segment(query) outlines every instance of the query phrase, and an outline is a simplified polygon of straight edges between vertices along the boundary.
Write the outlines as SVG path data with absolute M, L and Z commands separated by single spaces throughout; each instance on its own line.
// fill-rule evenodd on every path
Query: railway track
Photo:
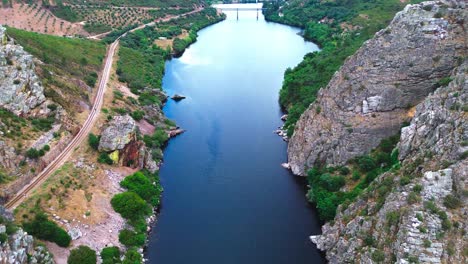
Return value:
M 43 170 L 29 184 L 24 187 L 12 198 L 5 204 L 5 208 L 12 210 L 21 204 L 24 200 L 35 188 L 41 184 L 55 171 L 65 162 L 72 153 L 84 140 L 91 130 L 101 110 L 106 87 L 109 79 L 115 52 L 119 44 L 119 40 L 129 32 L 133 32 L 146 26 L 153 25 L 157 22 L 162 22 L 200 12 L 203 8 L 198 8 L 190 12 L 160 19 L 140 26 L 125 33 L 118 38 L 110 45 L 106 55 L 105 65 L 99 83 L 98 89 L 91 112 L 80 130 L 65 149 Z

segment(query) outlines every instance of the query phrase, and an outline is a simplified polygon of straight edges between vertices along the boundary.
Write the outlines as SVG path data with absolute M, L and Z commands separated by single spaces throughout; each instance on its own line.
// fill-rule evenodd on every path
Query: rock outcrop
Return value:
M 27 115 L 31 110 L 45 101 L 44 90 L 39 78 L 35 72 L 35 66 L 33 60 L 33 56 L 23 50 L 23 47 L 14 44 L 13 40 L 8 40 L 5 28 L 0 26 L 0 106 L 12 112 L 17 115 Z
M 116 116 L 111 120 L 106 128 L 102 131 L 98 149 L 104 152 L 111 152 L 110 156 L 115 162 L 125 166 L 134 167 L 145 168 L 152 172 L 156 171 L 158 167 L 152 157 L 151 153 L 142 141 L 137 140 L 138 127 L 134 119 L 128 115 L 123 116 Z
M 288 157 L 293 173 L 304 176 L 307 169 L 318 163 L 333 165 L 342 164 L 354 157 L 365 154 L 377 146 L 382 139 L 397 134 L 403 123 L 410 120 L 414 111 L 413 107 L 421 102 L 429 93 L 433 92 L 466 55 L 468 21 L 465 1 L 433 1 L 408 6 L 396 15 L 389 27 L 377 33 L 375 37 L 364 44 L 354 55 L 350 57 L 333 77 L 328 86 L 320 90 L 317 99 L 300 118 L 288 146 Z
M 99 151 L 104 151 L 108 152 L 117 150 L 121 150 L 129 143 L 136 138 L 137 126 L 134 119 L 128 115 L 123 116 L 116 116 L 110 121 L 108 126 L 104 130 L 101 135 L 101 138 L 98 146 Z
M 373 263 L 377 262 L 396 263 L 467 263 L 468 233 L 468 224 L 465 217 L 468 212 L 467 199 L 468 173 L 468 60 L 454 70 L 447 86 L 439 88 L 416 107 L 416 111 L 409 126 L 403 128 L 398 147 L 402 168 L 396 168 L 378 177 L 362 196 L 346 208 L 341 206 L 333 223 L 324 224 L 322 235 L 310 237 L 312 241 L 322 250 L 326 250 L 327 259 L 332 263 Z M 404 177 L 411 180 L 407 184 L 400 180 Z M 379 204 L 378 199 L 384 202 Z
M 45 248 L 41 246 L 35 247 L 33 237 L 25 232 L 21 229 L 17 230 L 14 234 L 10 235 L 6 235 L 6 229 L 5 225 L 0 225 L 0 236 L 7 238 L 4 242 L 0 242 L 0 263 L 17 264 L 51 264 L 55 263 L 51 255 L 47 252 Z

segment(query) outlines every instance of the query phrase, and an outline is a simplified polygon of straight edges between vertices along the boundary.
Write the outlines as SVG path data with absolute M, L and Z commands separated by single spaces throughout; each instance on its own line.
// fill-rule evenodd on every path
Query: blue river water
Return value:
M 272 132 L 282 124 L 278 98 L 285 70 L 298 64 L 305 54 L 318 49 L 313 43 L 306 42 L 298 35 L 299 29 L 273 23 L 266 22 L 261 14 L 257 21 L 255 11 L 241 11 L 237 20 L 235 11 L 228 11 L 226 20 L 200 31 L 198 41 L 187 50 L 182 57 L 167 62 L 163 85 L 166 92 L 170 95 L 177 93 L 188 97 L 180 102 L 169 101 L 164 109 L 166 115 L 187 132 L 170 141 L 164 152 L 164 162 L 160 174 L 164 190 L 161 210 L 150 236 L 146 257 L 153 264 L 206 263 L 254 263 L 258 264 L 303 263 L 324 263 L 324 259 L 308 237 L 321 231 L 316 211 L 305 199 L 305 179 L 294 176 L 279 165 L 287 160 L 285 141 Z

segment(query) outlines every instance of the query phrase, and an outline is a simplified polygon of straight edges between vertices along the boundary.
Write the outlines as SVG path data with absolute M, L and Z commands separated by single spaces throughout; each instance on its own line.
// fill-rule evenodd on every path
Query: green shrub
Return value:
M 111 159 L 107 153 L 104 152 L 100 154 L 98 158 L 98 162 L 100 163 L 104 163 L 110 165 L 114 164 L 113 163 L 113 160 Z
M 146 237 L 145 233 L 137 233 L 133 231 L 126 229 L 120 231 L 119 236 L 119 242 L 128 247 L 140 247 L 144 245 L 146 238 Z
M 141 264 L 142 262 L 142 258 L 140 254 L 135 250 L 133 249 L 131 249 L 126 252 L 123 264 Z
M 143 111 L 138 110 L 134 111 L 130 114 L 132 118 L 133 118 L 138 121 L 139 121 L 144 118 L 145 112 Z
M 27 157 L 32 159 L 36 159 L 40 157 L 40 154 L 38 150 L 34 148 L 31 148 L 26 151 L 26 155 Z
M 1 233 L 0 236 L 0 243 L 3 243 L 7 241 L 8 239 L 8 235 L 5 233 Z
M 121 263 L 120 256 L 120 252 L 119 248 L 114 246 L 115 247 L 109 247 L 103 248 L 101 252 L 102 264 L 116 264 Z
M 448 208 L 451 209 L 456 209 L 460 207 L 461 205 L 461 201 L 457 196 L 450 194 L 444 198 L 443 204 Z
M 357 164 L 361 171 L 365 172 L 369 172 L 377 167 L 376 162 L 370 157 L 366 155 L 358 158 L 357 159 Z
M 135 220 L 143 217 L 151 213 L 151 209 L 149 205 L 137 194 L 133 192 L 125 192 L 116 195 L 112 198 L 111 203 L 114 210 L 122 215 L 125 219 Z
M 364 245 L 367 246 L 374 246 L 376 241 L 375 240 L 371 234 L 367 234 L 364 239 L 363 242 L 364 240 Z
M 48 220 L 46 215 L 41 212 L 37 214 L 32 222 L 23 223 L 23 227 L 25 231 L 34 236 L 40 239 L 53 242 L 62 247 L 68 247 L 71 241 L 71 238 L 65 230 L 52 221 Z
M 88 136 L 88 143 L 91 148 L 95 150 L 98 150 L 100 138 L 100 136 L 97 136 L 92 133 L 91 132 Z
M 380 263 L 384 261 L 385 261 L 385 256 L 384 252 L 381 251 L 377 249 L 373 251 L 371 256 L 372 260 L 378 263 Z
M 49 151 L 50 150 L 50 146 L 46 144 L 46 145 L 43 146 L 42 150 L 45 151 Z
M 404 186 L 410 183 L 411 181 L 411 179 L 407 176 L 402 176 L 400 179 L 400 185 L 403 186 Z
M 77 248 L 71 250 L 67 263 L 70 264 L 95 264 L 97 263 L 97 259 L 96 252 L 90 248 L 82 245 Z
M 166 132 L 162 129 L 158 128 L 154 133 L 152 136 L 146 135 L 143 138 L 143 140 L 146 146 L 152 148 L 158 148 L 162 147 L 169 138 Z
M 152 180 L 142 172 L 138 171 L 132 175 L 128 176 L 122 181 L 121 181 L 120 185 L 128 190 L 137 194 L 146 201 L 152 205 L 155 206 L 159 205 L 159 199 L 161 191 L 162 191 L 160 187 L 153 184 Z
M 423 244 L 425 248 L 427 248 L 431 246 L 431 244 L 432 244 L 430 240 L 426 239 L 424 239 Z
M 46 118 L 39 118 L 31 120 L 31 122 L 34 128 L 35 128 L 42 131 L 47 131 L 51 129 L 53 124 L 55 120 L 53 117 L 50 117 Z

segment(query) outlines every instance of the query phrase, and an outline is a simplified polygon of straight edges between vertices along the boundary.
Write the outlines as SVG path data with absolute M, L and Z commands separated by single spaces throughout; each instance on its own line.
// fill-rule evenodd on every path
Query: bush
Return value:
M 120 252 L 119 248 L 114 246 L 115 247 L 109 247 L 103 248 L 101 252 L 102 264 L 116 264 L 121 263 L 120 258 Z
M 119 236 L 119 242 L 128 247 L 140 247 L 144 245 L 146 239 L 146 235 L 143 233 L 137 233 L 133 231 L 126 229 L 120 231 Z
M 128 190 L 137 194 L 146 201 L 152 205 L 156 207 L 159 203 L 160 194 L 162 190 L 153 184 L 151 180 L 142 172 L 137 172 L 132 175 L 126 177 L 120 184 L 120 185 Z
M 31 148 L 26 151 L 26 155 L 27 157 L 32 159 L 36 159 L 40 157 L 40 154 L 38 150 L 34 148 Z
M 376 249 L 376 250 L 373 251 L 371 256 L 372 260 L 379 263 L 385 261 L 385 256 L 384 252 L 381 251 Z
M 69 264 L 95 264 L 97 263 L 97 259 L 96 252 L 90 248 L 82 245 L 77 248 L 71 250 L 70 255 L 67 262 Z
M 98 150 L 99 142 L 100 141 L 100 137 L 95 135 L 92 133 L 90 133 L 88 137 L 88 143 L 92 149 L 97 150 Z
M 135 110 L 137 111 L 134 111 L 130 114 L 132 118 L 133 118 L 138 121 L 140 121 L 142 118 L 143 120 L 143 118 L 145 114 L 145 112 L 140 110 Z
M 71 241 L 71 238 L 66 231 L 59 226 L 55 223 L 47 219 L 47 216 L 41 212 L 37 214 L 32 222 L 24 223 L 23 226 L 25 231 L 34 236 L 40 239 L 53 242 L 62 247 L 68 247 Z
M 368 172 L 376 168 L 377 166 L 374 160 L 370 157 L 366 155 L 358 158 L 357 159 L 357 164 L 361 171 L 366 172 Z
M 125 255 L 125 258 L 123 262 L 123 264 L 141 264 L 142 262 L 142 258 L 140 254 L 135 250 L 134 249 L 129 249 Z
M 50 150 L 50 146 L 48 145 L 43 145 L 45 146 L 41 149 L 44 151 L 49 151 Z
M 5 233 L 1 233 L 0 236 L 0 243 L 3 243 L 7 241 L 8 239 L 8 235 Z
M 114 210 L 122 215 L 125 219 L 135 220 L 143 217 L 151 213 L 151 209 L 147 203 L 137 194 L 133 192 L 125 192 L 116 195 L 112 198 L 111 203 Z
M 451 194 L 448 194 L 444 199 L 443 203 L 447 208 L 452 209 L 456 209 L 460 207 L 461 206 L 461 202 L 459 198 Z
M 158 148 L 162 147 L 167 140 L 168 140 L 168 136 L 166 132 L 162 129 L 157 129 L 152 136 L 146 135 L 144 136 L 143 140 L 147 147 L 154 148 Z
M 100 154 L 98 158 L 98 162 L 100 163 L 104 163 L 110 165 L 114 164 L 113 163 L 113 160 L 111 159 L 107 153 L 104 152 Z

